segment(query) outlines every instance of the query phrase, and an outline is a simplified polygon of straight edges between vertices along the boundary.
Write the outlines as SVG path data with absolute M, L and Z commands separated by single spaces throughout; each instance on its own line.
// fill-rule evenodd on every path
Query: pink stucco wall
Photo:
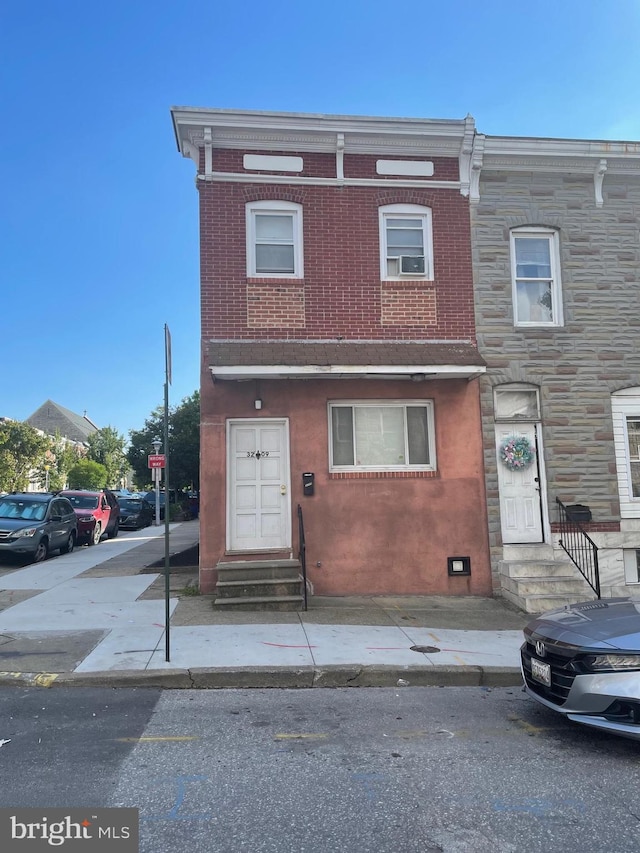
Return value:
M 335 595 L 374 594 L 492 594 L 491 584 L 477 381 L 449 380 L 416 383 L 398 381 L 352 380 L 260 381 L 259 392 L 264 408 L 256 413 L 253 402 L 258 395 L 255 382 L 213 382 L 205 365 L 203 369 L 201 446 L 202 484 L 200 560 L 202 592 L 212 592 L 216 581 L 216 563 L 225 558 L 226 512 L 226 418 L 276 417 L 289 419 L 291 455 L 292 552 L 298 554 L 296 506 L 302 504 L 306 532 L 308 573 L 316 594 Z M 336 479 L 329 474 L 327 401 L 341 399 L 424 399 L 434 400 L 437 470 L 435 476 L 421 477 L 404 474 Z M 471 557 L 471 576 L 448 577 L 446 560 L 451 556 Z M 307 471 L 315 472 L 315 496 L 303 497 L 301 473 Z M 246 554 L 243 559 L 259 559 L 260 554 Z

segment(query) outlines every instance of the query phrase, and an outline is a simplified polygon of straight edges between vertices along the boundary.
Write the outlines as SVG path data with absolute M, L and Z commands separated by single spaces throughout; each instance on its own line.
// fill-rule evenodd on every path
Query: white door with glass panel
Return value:
M 541 468 L 538 458 L 538 448 L 536 424 L 516 422 L 521 418 L 536 418 L 539 414 L 538 394 L 536 389 L 510 386 L 511 387 L 494 389 L 494 402 L 496 418 L 509 419 L 512 423 L 496 423 L 495 430 L 502 540 L 504 544 L 525 544 L 540 543 L 544 541 L 541 492 Z M 506 440 L 518 436 L 526 438 L 533 454 L 533 459 L 525 468 L 515 470 L 503 463 L 501 450 Z
M 286 420 L 261 419 L 250 421 L 228 421 L 228 446 L 229 450 L 228 469 L 229 494 L 227 528 L 227 549 L 234 551 L 252 551 L 291 548 L 291 540 L 288 425 Z

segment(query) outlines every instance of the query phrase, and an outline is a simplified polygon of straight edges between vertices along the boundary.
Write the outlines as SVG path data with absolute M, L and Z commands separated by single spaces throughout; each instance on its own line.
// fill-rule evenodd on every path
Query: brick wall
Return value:
M 201 228 L 202 338 L 259 338 L 324 339 L 328 338 L 406 340 L 429 338 L 443 340 L 475 340 L 468 201 L 456 190 L 429 188 L 402 188 L 389 181 L 389 187 L 271 185 L 227 182 L 199 182 Z M 245 204 L 251 200 L 278 199 L 303 205 L 305 281 L 292 283 L 291 279 L 246 279 Z M 378 206 L 396 203 L 419 204 L 432 208 L 435 281 L 380 282 Z M 304 154 L 305 172 L 334 175 L 335 156 Z M 242 151 L 215 152 L 217 170 L 241 169 Z M 457 176 L 457 159 L 436 164 L 436 178 Z M 363 156 L 360 169 L 368 175 L 375 166 L 375 157 Z

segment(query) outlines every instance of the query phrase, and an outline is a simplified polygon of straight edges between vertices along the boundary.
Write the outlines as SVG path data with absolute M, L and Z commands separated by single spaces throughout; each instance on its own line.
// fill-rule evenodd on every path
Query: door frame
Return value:
M 235 417 L 226 419 L 226 475 L 225 492 L 226 514 L 225 553 L 230 554 L 247 553 L 259 553 L 291 551 L 292 547 L 291 473 L 291 463 L 289 421 L 289 417 L 271 418 L 246 418 Z M 234 481 L 233 468 L 233 461 L 231 457 L 232 443 L 231 439 L 232 427 L 238 425 L 249 426 L 258 426 L 279 425 L 283 427 L 283 442 L 282 457 L 286 464 L 286 476 L 283 480 L 286 488 L 285 499 L 285 505 L 282 510 L 283 518 L 283 544 L 277 548 L 267 547 L 256 549 L 244 549 L 240 550 L 231 548 L 234 503 L 232 493 L 232 485 Z

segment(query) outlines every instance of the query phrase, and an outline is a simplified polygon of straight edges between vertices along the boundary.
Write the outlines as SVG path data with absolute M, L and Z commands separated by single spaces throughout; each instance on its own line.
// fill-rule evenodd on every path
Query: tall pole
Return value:
M 167 325 L 165 323 L 165 372 L 164 395 L 164 433 L 165 467 L 164 471 L 165 481 L 165 611 L 165 659 L 168 663 L 170 659 L 170 560 L 169 556 L 170 534 L 169 524 L 170 520 L 169 456 L 169 385 L 171 381 L 171 336 Z

